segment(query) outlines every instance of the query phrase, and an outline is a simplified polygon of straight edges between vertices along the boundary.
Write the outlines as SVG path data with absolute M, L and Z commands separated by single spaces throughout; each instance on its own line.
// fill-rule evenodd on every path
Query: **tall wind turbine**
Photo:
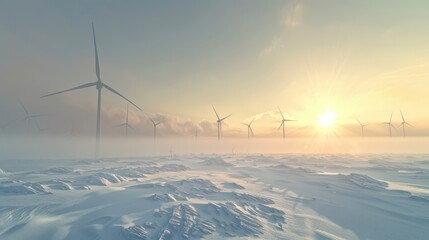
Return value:
M 119 127 L 125 126 L 125 134 L 127 137 L 128 133 L 128 128 L 134 129 L 129 123 L 129 112 L 128 103 L 127 106 L 126 119 L 125 123 L 123 123 L 116 126 Z
M 405 125 L 412 126 L 412 125 L 405 121 L 402 111 L 401 109 L 400 111 L 402 119 L 402 121 L 400 125 L 398 126 L 401 127 L 402 125 L 403 131 L 403 137 L 405 137 Z
M 278 129 L 283 128 L 283 140 L 285 140 L 285 122 L 294 121 L 296 120 L 286 119 L 284 116 L 282 112 L 278 106 L 278 109 L 282 117 L 281 123 Z
M 31 121 L 34 121 L 39 131 L 41 130 L 36 120 L 36 118 L 38 118 L 46 115 L 42 114 L 30 114 L 29 112 L 21 101 L 19 102 L 22 107 L 24 111 L 26 116 L 25 117 L 23 120 L 27 122 L 27 134 L 30 128 Z
M 162 123 L 163 122 L 157 121 L 159 122 L 155 122 L 151 117 L 149 117 L 152 123 L 153 123 L 154 129 L 154 142 L 156 142 L 156 135 L 157 137 L 156 132 L 157 134 L 156 130 L 158 125 Z
M 365 127 L 369 124 L 362 124 L 358 118 L 357 120 L 358 122 L 361 127 L 361 132 L 362 138 L 364 135 L 364 127 Z
M 95 30 L 94 29 L 94 24 L 92 24 L 93 39 L 95 52 L 95 69 L 97 80 L 96 82 L 92 82 L 80 85 L 76 87 L 57 92 L 43 96 L 42 97 L 46 97 L 58 94 L 75 90 L 84 89 L 82 88 L 94 87 L 94 85 L 98 92 L 97 111 L 96 134 L 96 151 L 97 157 L 99 153 L 100 133 L 100 121 L 101 99 L 101 92 L 102 88 L 105 88 L 115 94 L 121 97 L 133 105 L 140 110 L 141 110 L 137 105 L 132 102 L 127 98 L 120 93 L 101 81 L 98 54 L 96 42 Z
M 254 118 L 249 124 L 243 123 L 242 124 L 246 126 L 247 126 L 248 139 L 250 139 L 250 137 L 253 137 L 254 133 L 253 134 L 253 130 L 251 126 L 254 121 Z
M 389 134 L 391 138 L 392 136 L 392 130 L 391 132 L 392 127 L 396 129 L 393 125 L 392 123 L 392 119 L 393 113 L 392 111 L 389 122 L 383 122 L 383 124 L 385 124 L 389 126 Z
M 232 115 L 232 114 L 229 115 L 223 118 L 220 118 L 215 108 L 214 107 L 213 105 L 212 107 L 216 115 L 217 119 L 217 124 L 218 136 L 218 140 L 219 142 L 222 136 L 222 122 L 226 119 Z

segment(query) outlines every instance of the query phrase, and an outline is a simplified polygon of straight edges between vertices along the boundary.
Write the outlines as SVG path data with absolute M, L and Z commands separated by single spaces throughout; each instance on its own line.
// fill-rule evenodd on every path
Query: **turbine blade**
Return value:
M 216 110 L 212 104 L 212 107 L 216 115 L 218 120 L 220 120 L 220 118 Z
M 393 111 L 391 114 L 389 123 L 391 123 L 393 114 Z
M 359 119 L 356 119 L 358 123 L 362 126 L 364 125 L 360 122 L 360 120 Z
M 231 114 L 219 120 L 222 121 L 226 119 L 231 116 L 233 115 Z
M 285 119 L 283 114 L 279 107 L 278 108 L 278 109 L 281 115 L 283 120 Z
M 93 37 L 95 52 L 95 58 L 96 70 L 96 74 L 98 81 L 101 81 L 100 74 L 99 62 L 98 55 L 97 47 L 96 43 L 96 39 L 94 26 L 93 22 L 92 24 Z
M 27 116 L 29 115 L 29 114 L 23 103 L 20 101 L 19 102 L 20 104 L 24 110 Z
M 126 125 L 126 123 L 122 123 L 122 124 L 115 125 L 112 127 L 121 127 Z
M 402 111 L 401 109 L 400 111 L 403 123 L 404 122 L 405 122 Z
M 250 121 L 249 126 L 253 123 L 255 119 L 253 118 L 251 122 Z
M 149 118 L 153 124 L 154 125 L 156 125 L 154 120 L 150 117 Z
M 138 109 L 142 111 L 142 109 L 137 106 L 137 105 L 132 102 L 127 98 L 112 88 L 107 85 L 103 83 L 103 87 L 104 87 L 114 93 L 118 95 L 133 105 Z
M 46 95 L 42 96 L 42 98 L 58 94 L 71 91 L 85 88 L 93 86 L 96 86 L 97 82 L 91 82 L 93 83 L 89 83 L 81 85 L 76 87 L 61 91 Z
M 282 121 L 278 129 L 282 129 L 280 128 L 284 125 L 284 121 Z
M 127 124 L 127 126 L 134 130 L 136 130 L 129 124 Z

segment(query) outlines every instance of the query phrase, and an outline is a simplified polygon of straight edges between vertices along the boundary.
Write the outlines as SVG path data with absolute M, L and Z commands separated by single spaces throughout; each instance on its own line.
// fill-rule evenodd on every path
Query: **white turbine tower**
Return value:
M 158 125 L 162 123 L 163 122 L 157 121 L 159 122 L 155 122 L 151 117 L 149 117 L 153 125 L 154 129 L 154 142 L 156 142 L 156 138 L 157 134 L 156 135 L 157 131 L 156 130 Z
M 133 105 L 140 110 L 141 110 L 137 105 L 132 102 L 127 98 L 117 91 L 112 88 L 101 81 L 98 54 L 95 35 L 94 24 L 92 24 L 93 39 L 95 52 L 95 66 L 97 81 L 95 82 L 88 83 L 72 88 L 50 94 L 41 97 L 46 97 L 75 90 L 91 87 L 95 87 L 96 88 L 98 93 L 97 110 L 96 134 L 96 151 L 97 157 L 99 153 L 100 133 L 100 121 L 101 99 L 101 92 L 102 88 L 105 88 L 115 94 L 121 97 Z
M 125 134 L 127 137 L 128 133 L 128 128 L 130 128 L 134 130 L 134 129 L 129 123 L 129 108 L 127 103 L 127 109 L 125 122 L 116 126 L 116 127 L 120 127 L 124 126 L 125 128 Z
M 248 139 L 251 139 L 249 138 L 254 136 L 253 130 L 251 126 L 254 121 L 254 118 L 249 124 L 243 123 L 242 124 L 246 126 L 247 126 Z
M 364 128 L 369 125 L 367 124 L 362 124 L 358 118 L 357 120 L 358 122 L 361 127 L 361 134 L 363 138 L 364 134 Z
M 389 126 L 389 136 L 392 137 L 392 130 L 391 132 L 392 126 L 395 130 L 396 128 L 393 126 L 392 121 L 393 112 L 392 111 L 389 122 L 383 122 L 383 124 L 385 124 Z
M 217 124 L 218 136 L 218 140 L 219 142 L 222 136 L 222 122 L 226 119 L 232 115 L 232 114 L 229 115 L 223 118 L 220 118 L 215 108 L 214 107 L 213 105 L 212 107 L 216 115 L 217 119 Z
M 278 129 L 283 128 L 283 140 L 285 140 L 285 122 L 294 121 L 296 120 L 286 119 L 284 116 L 282 112 L 278 106 L 278 109 L 280 113 L 282 118 L 281 123 Z
M 412 126 L 412 125 L 405 121 L 402 111 L 401 109 L 400 111 L 402 119 L 402 121 L 400 125 L 398 126 L 401 127 L 402 125 L 403 131 L 403 137 L 405 137 L 405 125 Z

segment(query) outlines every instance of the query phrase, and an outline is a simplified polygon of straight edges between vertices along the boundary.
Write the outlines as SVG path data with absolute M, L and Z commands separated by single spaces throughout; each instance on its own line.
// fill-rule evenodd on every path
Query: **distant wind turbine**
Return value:
M 398 126 L 401 127 L 402 125 L 403 131 L 403 137 L 405 137 L 405 125 L 412 126 L 412 125 L 405 121 L 402 111 L 401 109 L 400 111 L 402 119 L 402 121 L 400 125 Z
M 212 107 L 216 115 L 217 119 L 217 124 L 218 136 L 218 140 L 219 142 L 222 136 L 222 122 L 226 119 L 232 115 L 232 114 L 229 115 L 223 118 L 220 118 L 215 108 L 214 107 L 213 105 Z
M 97 114 L 96 131 L 96 153 L 98 157 L 99 152 L 100 134 L 100 121 L 101 99 L 101 92 L 102 88 L 105 88 L 115 94 L 121 97 L 133 105 L 140 110 L 141 110 L 137 105 L 132 102 L 127 98 L 117 91 L 112 88 L 101 81 L 98 54 L 96 42 L 95 30 L 94 29 L 94 24 L 92 24 L 93 39 L 95 52 L 95 68 L 96 72 L 97 80 L 96 82 L 87 83 L 79 86 L 54 93 L 43 96 L 42 97 L 46 97 L 62 93 L 71 91 L 95 86 L 97 90 L 98 94 Z
M 391 138 L 392 136 L 392 130 L 391 132 L 392 126 L 395 130 L 396 128 L 393 126 L 392 121 L 393 112 L 392 111 L 389 122 L 383 122 L 383 124 L 385 124 L 389 126 L 389 134 Z
M 278 109 L 280 113 L 282 118 L 281 123 L 278 129 L 283 128 L 283 140 L 285 140 L 285 122 L 294 121 L 296 120 L 286 119 L 284 116 L 282 112 L 278 106 Z
M 156 142 L 156 138 L 157 134 L 156 135 L 157 131 L 156 130 L 158 125 L 162 123 L 163 122 L 157 121 L 159 122 L 155 122 L 151 117 L 149 117 L 154 127 L 154 142 Z
M 19 102 L 22 107 L 24 111 L 26 116 L 24 116 L 26 117 L 22 120 L 27 122 L 27 133 L 29 132 L 31 121 L 33 121 L 40 132 L 41 130 L 36 120 L 36 118 L 42 117 L 43 116 L 47 116 L 44 114 L 30 114 L 29 112 L 21 101 Z
M 364 136 L 364 128 L 369 125 L 367 124 L 362 124 L 358 118 L 357 120 L 358 122 L 361 127 L 361 135 Z
M 125 123 L 124 123 L 117 125 L 116 126 L 116 127 L 120 127 L 124 126 L 125 128 L 125 134 L 127 137 L 128 133 L 128 128 L 130 128 L 134 130 L 134 129 L 129 123 L 129 110 L 128 105 L 127 103 L 127 107 L 126 118 Z
M 248 139 L 251 139 L 249 138 L 254 136 L 253 130 L 251 126 L 254 121 L 254 118 L 249 124 L 243 123 L 242 124 L 246 126 L 247 126 Z

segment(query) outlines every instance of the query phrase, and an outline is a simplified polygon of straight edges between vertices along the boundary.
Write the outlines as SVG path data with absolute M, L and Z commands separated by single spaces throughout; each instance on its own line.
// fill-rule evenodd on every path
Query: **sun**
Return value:
M 329 111 L 326 112 L 320 115 L 319 119 L 319 123 L 321 127 L 326 127 L 324 128 L 332 127 L 335 122 L 335 117 L 337 116 L 333 113 Z

